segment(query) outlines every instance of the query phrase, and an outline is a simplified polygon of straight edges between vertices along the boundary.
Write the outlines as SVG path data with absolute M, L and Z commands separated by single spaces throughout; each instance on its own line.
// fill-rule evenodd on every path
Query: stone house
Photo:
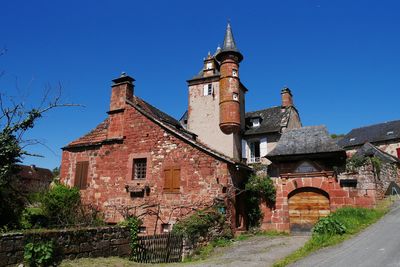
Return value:
M 275 147 L 266 157 L 277 166 L 277 175 L 272 178 L 276 186 L 277 191 L 276 202 L 274 206 L 262 205 L 264 216 L 262 228 L 267 229 L 276 229 L 286 231 L 308 231 L 319 218 L 326 216 L 332 211 L 345 205 L 371 207 L 375 204 L 376 198 L 375 191 L 357 187 L 350 183 L 341 183 L 337 176 L 337 170 L 344 167 L 346 160 L 345 150 L 338 146 L 336 142 L 329 136 L 328 132 L 324 126 L 309 126 L 285 131 Z
M 124 74 L 113 81 L 108 117 L 88 134 L 68 144 L 63 149 L 60 178 L 63 183 L 79 187 L 85 204 L 92 205 L 102 211 L 107 222 L 116 223 L 129 213 L 142 217 L 144 222 L 141 232 L 151 233 L 167 232 L 175 222 L 195 210 L 210 206 L 217 202 L 224 204 L 226 213 L 233 229 L 244 227 L 245 219 L 242 196 L 235 193 L 242 187 L 251 169 L 241 162 L 241 140 L 240 129 L 244 128 L 244 94 L 246 90 L 239 80 L 239 64 L 243 57 L 235 45 L 230 27 L 228 24 L 223 47 L 205 65 L 202 77 L 189 80 L 189 103 L 187 127 L 182 127 L 181 123 L 148 103 L 134 94 L 134 79 Z
M 386 122 L 353 129 L 348 133 L 341 139 L 339 140 L 338 144 L 346 150 L 349 155 L 355 154 L 356 150 L 368 142 L 375 146 L 379 149 L 395 157 L 400 158 L 400 120 Z
M 23 194 L 38 192 L 48 189 L 53 179 L 53 175 L 51 170 L 45 168 L 41 168 L 34 165 L 19 165 L 20 169 L 18 175 L 20 179 L 19 179 L 17 187 Z
M 259 163 L 266 166 L 271 163 L 264 157 L 268 154 L 267 153 L 273 150 L 279 140 L 282 133 L 287 129 L 299 128 L 301 125 L 300 117 L 298 112 L 294 105 L 291 90 L 286 87 L 281 90 L 282 102 L 281 106 L 277 106 L 261 110 L 249 112 L 245 113 L 245 129 L 242 141 L 242 159 L 248 164 Z
M 349 184 L 360 190 L 370 191 L 374 193 L 377 199 L 382 199 L 385 195 L 396 194 L 400 194 L 400 190 L 397 189 L 400 182 L 400 160 L 397 158 L 379 149 L 375 146 L 368 142 L 358 148 L 352 156 L 353 157 L 363 162 L 360 166 L 355 166 L 351 164 L 351 157 L 349 163 L 347 164 L 345 172 L 342 172 L 337 176 L 341 184 Z M 389 189 L 394 186 L 395 190 Z

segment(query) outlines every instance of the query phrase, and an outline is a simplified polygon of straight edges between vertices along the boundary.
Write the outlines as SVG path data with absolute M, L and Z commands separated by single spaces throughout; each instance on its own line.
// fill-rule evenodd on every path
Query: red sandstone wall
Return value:
M 159 214 L 159 218 L 155 215 L 144 215 L 144 224 L 147 228 L 147 233 L 160 232 L 162 223 L 173 223 L 180 217 L 192 212 L 192 208 L 200 208 L 204 206 L 211 205 L 215 197 L 224 197 L 223 188 L 231 186 L 231 174 L 234 170 L 229 170 L 227 164 L 209 155 L 190 145 L 166 131 L 131 107 L 125 109 L 124 130 L 124 143 L 105 144 L 94 148 L 78 149 L 63 152 L 61 171 L 61 181 L 73 186 L 76 162 L 83 160 L 89 160 L 88 188 L 81 191 L 85 203 L 95 205 L 104 212 L 105 218 L 108 222 L 117 222 L 123 219 L 119 211 L 122 207 L 131 208 L 130 212 L 140 216 L 146 210 L 139 205 L 148 205 L 147 211 L 152 211 Z M 173 166 L 180 167 L 181 185 L 179 193 L 163 193 L 164 180 L 163 173 L 164 168 Z M 132 180 L 132 159 L 147 157 L 147 177 L 145 181 Z M 127 184 L 135 186 L 141 186 L 148 185 L 151 189 L 148 196 L 132 198 L 125 188 Z
M 273 178 L 277 191 L 275 208 L 270 208 L 263 204 L 261 206 L 264 216 L 262 224 L 262 229 L 267 230 L 290 231 L 289 209 L 288 202 L 288 195 L 294 190 L 299 188 L 308 187 L 318 188 L 328 193 L 330 202 L 331 211 L 344 206 L 348 206 L 373 207 L 376 202 L 375 191 L 371 190 L 360 190 L 356 188 L 345 187 L 341 187 L 339 183 L 335 177 L 318 177 L 302 178 L 297 178 L 286 179 L 278 178 Z

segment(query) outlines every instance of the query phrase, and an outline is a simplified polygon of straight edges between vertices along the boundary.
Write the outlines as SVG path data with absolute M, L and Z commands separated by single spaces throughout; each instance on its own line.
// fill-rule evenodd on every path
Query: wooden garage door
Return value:
M 303 189 L 299 190 L 290 196 L 289 201 L 289 209 L 290 225 L 291 231 L 309 231 L 318 220 L 320 217 L 324 217 L 330 214 L 330 207 L 329 198 L 322 191 L 312 188 L 307 189 Z

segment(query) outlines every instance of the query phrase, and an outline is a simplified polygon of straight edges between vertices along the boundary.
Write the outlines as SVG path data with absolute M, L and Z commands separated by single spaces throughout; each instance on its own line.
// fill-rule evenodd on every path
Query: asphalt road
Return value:
M 360 266 L 367 267 L 387 267 L 400 266 L 400 201 L 397 201 L 387 215 L 377 223 L 368 228 L 356 237 L 346 241 L 340 245 L 330 248 L 322 250 L 307 257 L 291 266 L 308 267 L 312 266 L 347 267 L 356 267 Z

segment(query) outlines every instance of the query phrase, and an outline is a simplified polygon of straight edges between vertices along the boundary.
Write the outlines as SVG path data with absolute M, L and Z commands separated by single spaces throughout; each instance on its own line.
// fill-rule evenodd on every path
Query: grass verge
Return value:
M 340 208 L 330 215 L 332 218 L 337 220 L 343 224 L 346 228 L 346 232 L 342 235 L 328 234 L 318 234 L 314 233 L 309 241 L 301 248 L 284 258 L 274 263 L 273 267 L 281 267 L 286 266 L 297 261 L 322 248 L 338 244 L 358 233 L 370 225 L 374 223 L 387 213 L 392 202 L 390 199 L 385 199 L 378 204 L 376 208 L 372 209 L 349 207 Z

